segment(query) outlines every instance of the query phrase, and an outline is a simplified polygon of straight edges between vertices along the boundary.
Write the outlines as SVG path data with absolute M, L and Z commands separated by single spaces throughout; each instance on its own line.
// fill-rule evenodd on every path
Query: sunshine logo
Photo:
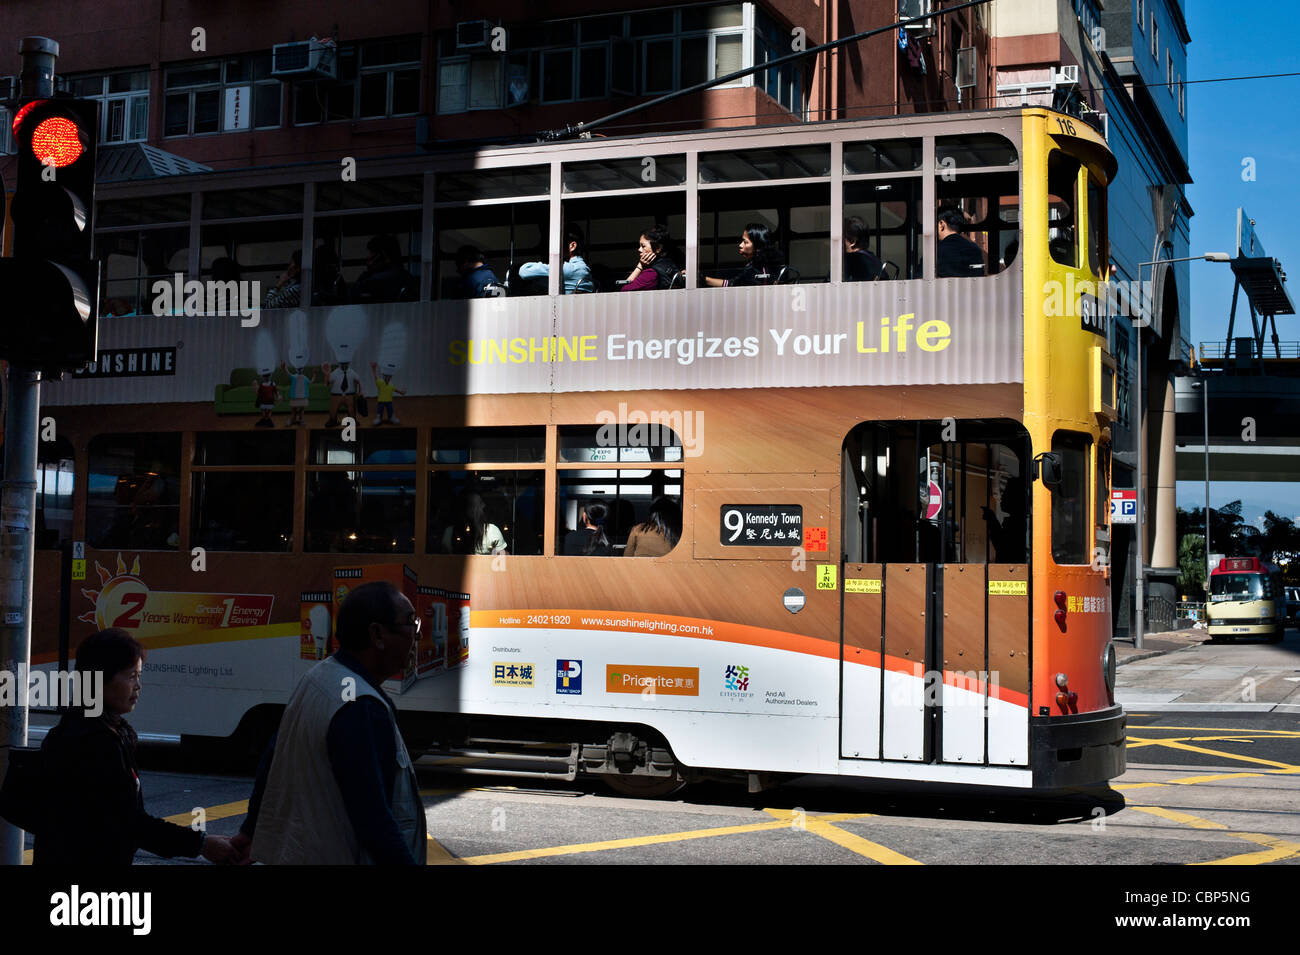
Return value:
M 137 630 L 143 622 L 142 614 L 149 597 L 150 590 L 140 577 L 141 569 L 138 555 L 133 559 L 129 573 L 122 556 L 119 552 L 116 558 L 116 573 L 111 572 L 96 560 L 95 567 L 101 586 L 99 590 L 82 589 L 81 594 L 91 602 L 93 608 L 77 617 L 79 621 L 92 624 L 99 629 L 114 627 Z

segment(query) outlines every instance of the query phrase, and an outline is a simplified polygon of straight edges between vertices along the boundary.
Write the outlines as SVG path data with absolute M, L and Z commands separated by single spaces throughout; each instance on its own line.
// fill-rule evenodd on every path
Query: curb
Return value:
M 1187 644 L 1189 645 L 1163 649 L 1143 650 L 1117 660 L 1116 666 L 1122 666 L 1132 662 L 1136 662 L 1187 649 L 1190 647 L 1197 647 L 1201 644 Z

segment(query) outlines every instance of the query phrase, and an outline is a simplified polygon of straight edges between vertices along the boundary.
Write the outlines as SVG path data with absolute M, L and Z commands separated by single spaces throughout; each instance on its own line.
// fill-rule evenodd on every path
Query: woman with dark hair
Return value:
M 680 268 L 675 258 L 673 245 L 667 227 L 662 224 L 656 224 L 641 234 L 638 252 L 639 261 L 622 287 L 623 291 L 670 288 Z
M 486 520 L 486 506 L 480 495 L 474 492 L 467 492 L 461 500 L 458 519 L 448 526 L 444 532 L 442 540 L 444 553 L 491 555 L 507 552 L 507 544 L 499 528 Z
M 652 503 L 647 521 L 635 526 L 630 533 L 623 556 L 657 557 L 668 553 L 676 544 L 681 534 L 681 511 L 677 503 L 668 497 L 660 497 Z
M 235 862 L 239 856 L 228 837 L 211 835 L 146 814 L 135 760 L 136 734 L 123 717 L 134 709 L 140 693 L 144 647 L 122 629 L 106 629 L 83 640 L 76 654 L 76 671 L 81 681 L 91 681 L 91 690 L 81 692 L 94 699 L 91 708 L 71 708 L 47 736 L 42 746 L 50 802 L 45 827 L 35 834 L 34 864 L 129 865 L 140 847 L 162 857 L 201 855 L 212 862 Z
M 568 556 L 612 556 L 612 549 L 604 528 L 608 517 L 608 508 L 603 503 L 591 502 L 579 510 L 578 529 L 566 533 L 562 552 Z
M 742 235 L 738 250 L 746 262 L 745 268 L 734 278 L 726 280 L 705 276 L 705 284 L 710 287 L 766 285 L 774 283 L 783 263 L 781 252 L 772 231 L 763 223 L 748 223 Z

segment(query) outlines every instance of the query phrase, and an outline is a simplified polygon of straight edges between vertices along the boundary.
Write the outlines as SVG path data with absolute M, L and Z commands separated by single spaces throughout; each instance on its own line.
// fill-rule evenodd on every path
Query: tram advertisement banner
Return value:
M 289 414 L 290 400 L 305 401 L 308 411 L 324 411 L 358 393 L 385 399 L 398 419 L 404 398 L 424 395 L 499 394 L 664 389 L 1009 383 L 1023 381 L 1022 306 L 1019 269 L 972 283 L 910 281 L 662 291 L 633 295 L 575 295 L 260 311 L 252 328 L 230 317 L 122 317 L 101 325 L 102 351 L 174 349 L 175 375 L 121 375 L 113 368 L 47 384 L 41 398 L 50 405 L 150 402 L 211 402 L 216 414 L 257 414 L 263 391 L 280 414 Z
M 115 569 L 107 568 L 96 559 L 93 564 L 101 582 L 99 590 L 83 589 L 81 594 L 94 605 L 78 617 L 80 621 L 93 624 L 97 629 L 116 627 L 126 630 L 149 648 L 195 642 L 187 636 L 206 631 L 234 628 L 262 627 L 271 623 L 274 596 L 270 594 L 153 591 L 144 580 L 140 556 L 135 556 L 129 569 L 119 553 Z

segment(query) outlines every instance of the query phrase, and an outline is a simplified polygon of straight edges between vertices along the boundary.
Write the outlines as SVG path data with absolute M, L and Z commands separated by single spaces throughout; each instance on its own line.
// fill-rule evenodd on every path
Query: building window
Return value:
M 1136 0 L 1136 21 L 1140 32 L 1145 30 L 1145 17 L 1144 0 Z
M 1185 86 L 1180 74 L 1177 81 L 1178 97 L 1178 107 L 1180 116 L 1185 118 L 1186 113 L 1185 106 Z
M 1159 32 L 1154 10 L 1151 14 L 1151 29 L 1150 33 L 1151 39 L 1151 55 L 1158 61 L 1159 37 Z
M 454 32 L 448 31 L 439 38 L 439 87 L 437 111 L 444 114 L 480 109 L 499 109 L 531 103 L 545 104 L 605 98 L 611 95 L 655 95 L 692 86 L 789 53 L 788 30 L 752 4 L 731 3 L 705 7 L 691 7 L 524 25 L 510 30 L 510 55 L 457 48 Z M 757 84 L 790 111 L 802 118 L 805 78 L 798 64 L 789 64 L 769 74 L 743 78 L 729 85 L 744 86 Z
M 337 79 L 299 81 L 293 84 L 294 125 L 306 125 L 329 121 L 369 119 L 418 114 L 420 106 L 420 37 L 410 36 L 339 46 Z
M 96 100 L 100 106 L 100 142 L 105 144 L 146 141 L 148 131 L 149 91 L 149 71 L 145 69 L 126 72 L 72 76 L 66 79 L 66 88 L 74 97 Z
M 164 136 L 181 136 L 277 127 L 281 126 L 281 82 L 270 75 L 271 55 L 267 52 L 168 67 L 165 72 L 164 89 Z
M 1171 51 L 1167 56 L 1167 80 L 1166 82 L 1167 88 L 1171 95 L 1175 95 L 1174 84 L 1174 71 Z

